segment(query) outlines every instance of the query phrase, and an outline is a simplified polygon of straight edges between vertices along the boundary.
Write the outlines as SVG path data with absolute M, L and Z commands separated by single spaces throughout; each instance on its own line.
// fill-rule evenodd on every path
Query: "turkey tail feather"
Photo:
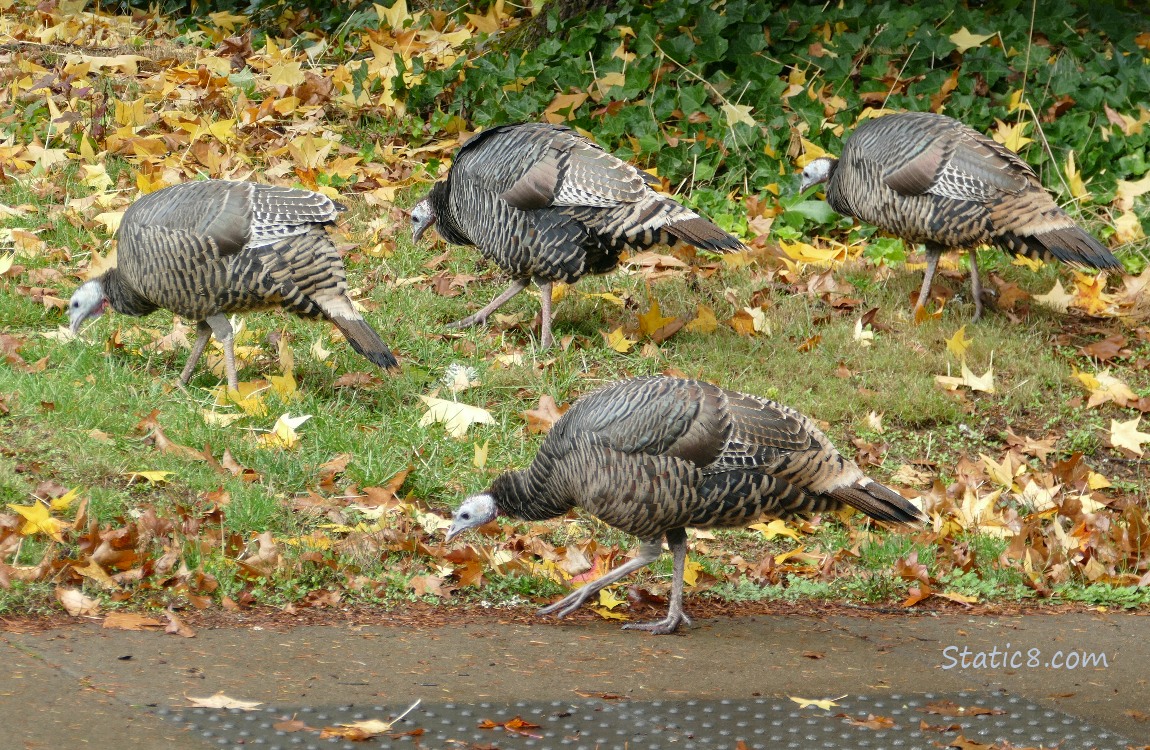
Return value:
M 335 316 L 329 318 L 343 334 L 352 348 L 373 363 L 385 369 L 393 369 L 398 368 L 399 364 L 387 345 L 373 328 L 362 317 L 355 319 Z
M 676 238 L 699 248 L 715 252 L 745 249 L 743 243 L 708 220 L 697 216 L 666 224 L 663 229 Z
M 1118 269 L 1123 268 L 1121 262 L 1095 238 L 1077 226 L 1072 225 L 1026 235 L 1011 233 L 1002 238 L 1011 251 L 1034 256 L 1045 257 L 1052 255 L 1059 260 L 1072 265 L 1103 269 L 1111 268 Z
M 831 497 L 852 507 L 874 519 L 900 525 L 908 525 L 925 522 L 929 519 L 921 510 L 894 491 L 872 480 L 864 479 L 852 485 L 838 488 L 826 494 Z

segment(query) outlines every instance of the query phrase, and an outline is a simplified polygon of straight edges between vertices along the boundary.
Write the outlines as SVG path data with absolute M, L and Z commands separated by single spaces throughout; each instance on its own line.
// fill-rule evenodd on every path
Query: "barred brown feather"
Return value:
M 650 188 L 651 176 L 613 156 L 566 126 L 534 122 L 490 128 L 476 135 L 459 148 L 450 171 L 411 212 L 417 239 L 432 223 L 447 242 L 473 246 L 516 280 L 508 292 L 486 307 L 454 325 L 482 324 L 493 310 L 534 279 L 544 293 L 542 345 L 550 344 L 550 283 L 574 283 L 587 274 L 607 273 L 616 267 L 621 253 L 681 240 L 707 250 L 723 251 L 741 248 L 743 244 L 698 214 Z
M 786 406 L 758 396 L 727 390 L 704 382 L 668 377 L 651 377 L 620 381 L 581 398 L 553 427 L 527 469 L 497 476 L 487 493 L 501 514 L 529 520 L 555 518 L 578 506 L 610 525 L 640 538 L 647 563 L 657 555 L 665 536 L 677 558 L 669 618 L 651 626 L 658 632 L 671 632 L 682 620 L 682 566 L 686 543 L 685 528 L 743 526 L 762 516 L 780 517 L 853 507 L 874 518 L 896 524 L 914 524 L 927 520 L 920 510 L 897 493 L 867 477 L 856 464 L 839 453 L 809 418 Z M 620 577 L 614 573 L 582 588 L 546 611 L 571 611 L 599 589 Z
M 226 314 L 279 306 L 306 318 L 326 317 L 338 326 L 354 349 L 380 367 L 396 367 L 398 363 L 384 342 L 347 298 L 346 272 L 341 257 L 325 228 L 343 207 L 320 193 L 248 182 L 208 180 L 180 184 L 142 196 L 126 210 L 118 232 L 117 265 L 96 280 L 113 309 L 125 314 L 142 315 L 162 307 L 197 323 L 199 336 L 180 380 L 185 383 L 212 332 L 224 343 L 230 387 L 236 387 L 232 333 Z
M 951 117 L 930 113 L 901 113 L 868 120 L 859 125 L 844 144 L 840 158 L 820 167 L 824 173 L 811 179 L 804 170 L 804 186 L 826 180 L 826 200 L 836 211 L 865 221 L 909 241 L 925 243 L 929 265 L 918 304 L 927 302 L 932 274 L 940 254 L 947 250 L 970 249 L 977 318 L 981 311 L 980 286 L 974 250 L 981 245 L 995 245 L 1006 251 L 1100 269 L 1123 267 L 1107 248 L 1079 227 L 1053 200 L 1029 165 L 1012 151 Z

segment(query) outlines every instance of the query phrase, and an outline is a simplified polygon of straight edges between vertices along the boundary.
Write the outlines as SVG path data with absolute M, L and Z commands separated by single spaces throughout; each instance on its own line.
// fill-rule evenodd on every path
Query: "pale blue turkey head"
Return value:
M 413 232 L 413 242 L 418 242 L 427 229 L 434 225 L 436 221 L 436 215 L 429 199 L 425 197 L 415 204 L 411 210 L 411 220 Z
M 87 318 L 100 316 L 105 310 L 108 303 L 102 283 L 99 279 L 93 279 L 83 284 L 75 291 L 70 299 L 68 307 L 69 324 L 72 332 L 77 333 L 81 325 Z
M 497 517 L 498 511 L 495 499 L 489 494 L 479 494 L 467 498 L 454 513 L 452 525 L 448 531 L 445 540 L 449 542 L 457 535 L 469 529 L 484 525 Z
M 829 157 L 821 157 L 812 161 L 803 169 L 800 190 L 802 192 L 814 185 L 826 182 L 830 177 L 837 162 L 836 159 Z

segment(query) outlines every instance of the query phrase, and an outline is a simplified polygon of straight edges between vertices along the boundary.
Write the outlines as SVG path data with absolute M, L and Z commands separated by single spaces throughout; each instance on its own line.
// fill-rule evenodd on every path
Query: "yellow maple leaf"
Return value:
M 284 413 L 278 418 L 269 432 L 259 435 L 260 442 L 268 447 L 277 447 L 285 449 L 295 448 L 299 441 L 299 436 L 296 429 L 309 419 L 312 415 L 303 415 L 299 417 L 291 417 L 288 413 Z
M 1012 261 L 1012 265 L 1027 268 L 1032 271 L 1036 272 L 1042 268 L 1045 264 L 1041 258 L 1031 258 L 1017 253 Z
M 1128 211 L 1132 209 L 1134 204 L 1134 199 L 1150 191 L 1150 173 L 1139 180 L 1133 181 L 1117 180 L 1116 200 L 1114 204 L 1116 208 L 1122 211 Z
M 799 532 L 789 527 L 785 521 L 781 519 L 775 519 L 767 523 L 760 522 L 747 527 L 760 531 L 767 540 L 780 536 L 784 536 L 799 540 L 801 539 Z
M 167 477 L 175 473 L 172 471 L 148 470 L 123 472 L 123 475 L 128 477 L 130 482 L 142 479 L 152 484 L 158 484 L 168 482 Z
M 404 22 L 410 15 L 406 0 L 397 0 L 390 7 L 386 7 L 378 3 L 374 3 L 373 6 L 380 21 L 386 24 L 389 29 L 396 30 L 402 30 Z
M 1122 381 L 1110 374 L 1110 370 L 1105 370 L 1094 375 L 1088 373 L 1074 372 L 1073 376 L 1091 393 L 1087 403 L 1087 407 L 1094 407 L 1111 400 L 1119 406 L 1125 406 L 1130 402 L 1138 400 L 1138 396 Z
M 1141 417 L 1137 416 L 1133 419 L 1123 422 L 1111 419 L 1110 436 L 1111 444 L 1117 447 L 1125 448 L 1141 456 L 1144 452 L 1141 445 L 1146 442 L 1150 442 L 1150 433 L 1145 433 L 1137 430 Z
M 626 603 L 626 599 L 621 599 L 615 596 L 613 592 L 608 589 L 602 589 L 599 593 L 598 601 L 599 605 L 607 609 L 611 610 L 622 604 Z
M 687 587 L 693 587 L 697 585 L 699 573 L 703 572 L 703 566 L 699 563 L 689 558 L 685 561 L 684 574 L 684 582 Z
M 751 127 L 756 125 L 755 121 L 751 116 L 752 107 L 726 102 L 721 108 L 726 118 L 729 127 L 733 127 L 736 123 L 741 123 Z
M 282 400 L 289 400 L 297 395 L 297 383 L 292 373 L 289 371 L 279 376 L 270 376 L 269 378 L 273 391 L 279 395 Z
M 994 482 L 1009 491 L 1013 490 L 1015 476 L 1025 470 L 1024 466 L 1013 467 L 1010 453 L 1005 455 L 1001 463 L 996 462 L 984 453 L 979 453 L 988 477 Z
M 1140 220 L 1133 210 L 1128 210 L 1121 214 L 1114 220 L 1115 234 L 1121 242 L 1133 242 L 1142 239 L 1145 235 Z
M 1056 280 L 1054 287 L 1048 293 L 1041 295 L 1034 295 L 1033 299 L 1043 305 L 1057 311 L 1062 312 L 1068 311 L 1070 303 L 1073 299 L 1072 295 L 1068 294 L 1063 287 L 1060 280 Z
M 677 319 L 673 317 L 668 318 L 662 315 L 657 301 L 652 298 L 650 307 L 647 312 L 639 315 L 639 324 L 640 332 L 648 337 L 653 335 L 654 333 L 668 324 L 673 322 Z
M 993 37 L 994 33 L 982 35 L 972 33 L 964 26 L 958 31 L 948 36 L 948 38 L 958 49 L 959 53 L 964 53 L 970 49 L 977 48 Z
M 476 468 L 483 469 L 485 466 L 487 461 L 489 449 L 489 440 L 485 440 L 482 444 L 478 443 L 474 443 L 473 464 Z
M 685 330 L 696 333 L 706 334 L 713 333 L 718 328 L 718 322 L 713 310 L 709 307 L 701 304 L 697 308 L 696 317 L 684 326 Z
M 1091 197 L 1085 186 L 1082 176 L 1075 163 L 1075 155 L 1072 149 L 1068 156 L 1064 171 L 1071 194 L 1075 198 L 1084 201 L 1088 201 Z
M 627 338 L 623 331 L 621 326 L 608 333 L 603 334 L 609 348 L 620 353 L 626 353 L 630 351 L 637 341 Z
M 246 415 L 259 417 L 266 416 L 268 412 L 264 399 L 264 394 L 268 386 L 264 384 L 250 381 L 240 381 L 237 390 L 231 390 L 227 388 L 226 384 L 222 384 L 215 389 L 215 402 L 219 405 L 233 404 L 239 406 Z
M 997 127 L 992 134 L 993 139 L 1012 151 L 1017 153 L 1026 145 L 1034 140 L 1026 137 L 1024 133 L 1031 124 L 1031 121 L 1022 121 L 1012 125 L 1008 125 L 1002 120 L 996 118 Z
M 78 497 L 78 488 L 73 488 L 63 495 L 54 499 L 50 500 L 50 507 L 52 511 L 61 512 L 66 511 Z
M 47 506 L 41 503 L 37 502 L 29 506 L 25 506 L 9 503 L 7 507 L 20 515 L 25 519 L 25 523 L 18 533 L 23 536 L 30 536 L 40 532 L 46 534 L 58 542 L 64 542 L 60 530 L 67 527 L 66 523 L 52 517 Z
M 269 83 L 274 86 L 278 86 L 293 87 L 303 83 L 306 79 L 301 62 L 291 61 L 281 61 L 271 66 L 267 71 L 269 79 Z
M 965 337 L 965 325 L 963 325 L 953 334 L 951 338 L 945 340 L 948 351 L 961 360 L 972 342 L 972 340 Z
M 624 621 L 631 619 L 628 615 L 622 612 L 617 612 L 601 607 L 594 607 L 592 610 L 605 619 L 620 620 Z
M 420 419 L 419 426 L 426 426 L 435 423 L 443 423 L 446 430 L 451 437 L 462 438 L 472 424 L 494 424 L 495 420 L 491 414 L 485 409 L 459 402 L 447 400 L 429 396 L 419 395 L 420 399 L 429 406 L 428 410 Z

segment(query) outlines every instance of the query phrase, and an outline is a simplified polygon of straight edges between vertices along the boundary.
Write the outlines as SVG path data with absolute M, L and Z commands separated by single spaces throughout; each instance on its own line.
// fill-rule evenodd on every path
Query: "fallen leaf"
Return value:
M 1141 432 L 1137 429 L 1141 418 L 1140 416 L 1124 422 L 1111 419 L 1110 440 L 1112 445 L 1130 450 L 1140 456 L 1144 454 L 1141 444 L 1150 441 L 1150 433 Z
M 971 33 L 964 25 L 959 31 L 948 36 L 948 38 L 958 49 L 959 53 L 964 53 L 970 49 L 977 48 L 993 37 L 994 33 L 983 35 Z
M 836 701 L 846 696 L 845 695 L 835 699 L 809 699 L 792 696 L 787 696 L 793 701 L 799 704 L 800 708 L 815 707 L 826 710 L 839 705 Z
M 243 711 L 253 711 L 264 704 L 262 702 L 254 701 L 247 701 L 231 698 L 222 692 L 218 692 L 211 696 L 202 698 L 187 696 L 184 697 L 190 701 L 190 707 L 226 709 L 235 709 Z
M 782 519 L 775 519 L 767 523 L 760 522 L 749 526 L 748 528 L 760 531 L 767 540 L 780 536 L 785 536 L 797 540 L 801 540 L 801 536 L 798 531 L 793 529 Z
M 312 415 L 304 415 L 297 417 L 291 417 L 288 413 L 284 413 L 277 420 L 270 431 L 259 435 L 259 441 L 265 446 L 274 448 L 289 449 L 293 448 L 299 443 L 299 436 L 296 429 L 309 419 Z
M 620 353 L 628 353 L 637 341 L 628 338 L 623 332 L 622 327 L 619 327 L 609 333 L 603 333 L 604 338 L 606 343 L 609 348 Z
M 85 595 L 78 589 L 69 589 L 58 587 L 55 590 L 55 596 L 68 614 L 74 617 L 85 616 L 94 616 L 99 614 L 99 602 Z
M 543 434 L 548 432 L 551 428 L 568 409 L 569 404 L 559 408 L 551 396 L 545 394 L 540 397 L 538 405 L 535 409 L 522 411 L 521 414 L 527 422 L 527 430 L 529 434 Z
M 946 344 L 947 350 L 960 360 L 964 359 L 965 352 L 973 341 L 965 337 L 965 325 L 962 325 L 950 338 L 946 339 Z
M 134 631 L 161 630 L 165 626 L 162 622 L 154 618 L 135 613 L 125 612 L 113 612 L 106 615 L 101 628 Z
M 429 406 L 428 411 L 420 418 L 419 426 L 425 426 L 435 423 L 443 423 L 448 434 L 455 438 L 462 438 L 472 424 L 495 424 L 494 418 L 487 410 L 459 402 L 419 395 L 420 399 Z
M 67 522 L 51 517 L 48 506 L 39 502 L 35 502 L 31 505 L 25 506 L 9 503 L 7 507 L 24 518 L 25 522 L 18 533 L 22 536 L 29 536 L 39 533 L 44 533 L 59 542 L 63 542 L 61 530 L 68 527 Z

